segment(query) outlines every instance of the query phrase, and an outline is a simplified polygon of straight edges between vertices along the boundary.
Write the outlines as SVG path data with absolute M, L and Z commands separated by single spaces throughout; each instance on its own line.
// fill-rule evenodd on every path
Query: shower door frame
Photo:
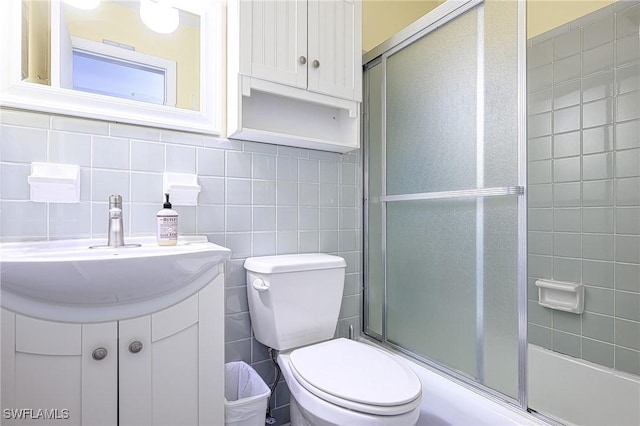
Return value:
M 383 283 L 382 318 L 382 335 L 368 330 L 369 240 L 369 133 L 370 115 L 369 111 L 370 75 L 365 71 L 363 113 L 363 190 L 364 194 L 363 213 L 363 274 L 364 282 L 362 304 L 362 332 L 383 345 L 389 347 L 449 376 L 465 385 L 481 390 L 490 397 L 514 406 L 524 411 L 528 411 L 527 388 L 527 202 L 526 190 L 527 168 L 526 51 L 526 0 L 517 0 L 517 85 L 517 114 L 518 122 L 517 137 L 518 165 L 517 186 L 386 196 L 386 166 L 382 170 L 381 222 Z M 429 359 L 420 356 L 389 341 L 387 337 L 387 318 L 388 310 L 387 299 L 386 206 L 388 202 L 415 200 L 442 199 L 481 199 L 495 196 L 517 196 L 517 272 L 518 362 L 518 392 L 517 401 L 481 383 Z M 363 56 L 364 70 L 382 64 L 382 88 L 381 105 L 383 119 L 381 123 L 382 153 L 382 164 L 386 165 L 386 96 L 387 58 L 397 52 L 468 11 L 484 3 L 484 0 L 449 0 Z M 481 330 L 476 336 L 479 358 L 478 365 L 483 362 Z M 482 214 L 482 206 L 476 209 Z M 475 306 L 482 302 L 482 296 Z

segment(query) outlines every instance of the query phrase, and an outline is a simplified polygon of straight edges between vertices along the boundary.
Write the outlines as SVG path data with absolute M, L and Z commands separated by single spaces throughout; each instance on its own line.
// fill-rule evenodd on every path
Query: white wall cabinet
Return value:
M 356 0 L 233 0 L 228 5 L 228 39 L 227 52 L 228 66 L 227 133 L 229 137 L 341 152 L 346 152 L 359 147 L 360 127 L 360 103 L 362 97 L 361 26 L 361 2 Z
M 198 293 L 175 305 L 150 315 L 126 320 L 87 324 L 62 323 L 31 318 L 2 309 L 2 398 L 3 424 L 33 424 L 38 415 L 62 425 L 218 425 L 224 423 L 224 404 L 223 301 L 224 275 L 220 274 Z M 24 420 L 13 419 L 5 410 L 33 409 L 22 413 Z

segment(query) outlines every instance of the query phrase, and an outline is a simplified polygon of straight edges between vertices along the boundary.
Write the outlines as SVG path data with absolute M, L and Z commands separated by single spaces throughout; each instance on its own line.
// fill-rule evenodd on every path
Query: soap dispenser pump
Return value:
M 162 209 L 157 212 L 157 241 L 159 245 L 172 246 L 177 244 L 178 234 L 178 215 L 177 211 L 173 210 L 169 198 L 169 193 L 164 193 L 166 201 L 165 201 Z

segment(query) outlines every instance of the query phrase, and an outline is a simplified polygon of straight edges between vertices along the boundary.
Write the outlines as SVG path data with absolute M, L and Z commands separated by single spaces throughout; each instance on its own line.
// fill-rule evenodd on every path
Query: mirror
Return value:
M 10 37 L 20 42 L 3 46 L 3 50 L 13 46 L 18 51 L 6 56 L 14 58 L 3 81 L 0 103 L 6 106 L 24 107 L 51 112 L 69 113 L 96 118 L 107 118 L 134 123 L 220 134 L 220 113 L 222 58 L 221 40 L 222 35 L 221 4 L 215 1 L 189 0 L 7 0 L 14 8 L 2 18 L 9 30 L 4 29 Z M 86 9 L 91 2 L 93 9 Z

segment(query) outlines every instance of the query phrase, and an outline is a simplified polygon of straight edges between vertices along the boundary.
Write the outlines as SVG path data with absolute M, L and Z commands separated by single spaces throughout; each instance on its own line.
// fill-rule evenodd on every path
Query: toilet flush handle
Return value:
M 259 278 L 252 280 L 252 285 L 257 291 L 261 292 L 265 291 L 269 289 L 269 284 L 264 281 L 263 279 Z

